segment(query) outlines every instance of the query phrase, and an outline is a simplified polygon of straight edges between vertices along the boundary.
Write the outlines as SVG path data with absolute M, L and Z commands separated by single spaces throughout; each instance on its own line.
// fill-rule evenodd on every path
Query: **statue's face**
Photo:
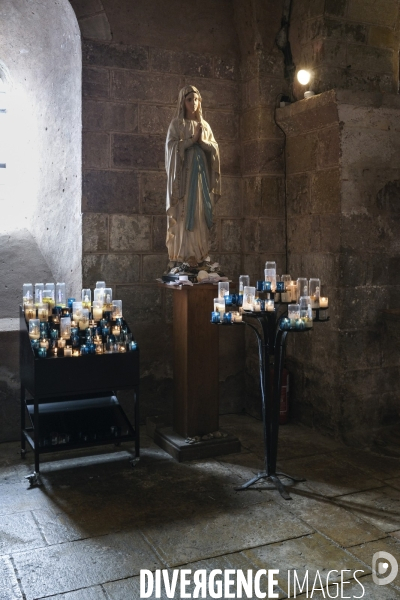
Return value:
M 199 98 L 197 93 L 193 92 L 192 92 L 185 97 L 185 116 L 192 116 L 197 111 L 199 104 Z

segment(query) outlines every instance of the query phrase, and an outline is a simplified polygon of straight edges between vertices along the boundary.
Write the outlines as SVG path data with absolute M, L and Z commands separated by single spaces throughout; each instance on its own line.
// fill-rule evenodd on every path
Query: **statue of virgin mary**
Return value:
M 177 109 L 168 129 L 165 152 L 165 161 L 168 181 L 167 186 L 166 208 L 168 221 L 166 242 L 169 256 L 169 268 L 175 272 L 184 271 L 189 268 L 200 268 L 209 262 L 210 230 L 212 226 L 214 201 L 221 195 L 220 164 L 219 149 L 209 124 L 202 118 L 201 97 L 199 90 L 193 86 L 186 86 L 179 91 Z

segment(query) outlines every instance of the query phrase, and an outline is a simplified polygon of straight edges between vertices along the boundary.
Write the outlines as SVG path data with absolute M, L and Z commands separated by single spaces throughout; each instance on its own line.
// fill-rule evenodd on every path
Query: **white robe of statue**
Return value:
M 179 93 L 177 116 L 170 122 L 166 142 L 166 169 L 168 178 L 166 207 L 168 221 L 166 242 L 170 262 L 187 263 L 194 266 L 208 259 L 214 200 L 221 195 L 220 176 L 220 162 L 218 145 L 208 123 L 201 117 L 201 105 L 194 120 L 184 118 L 183 104 L 185 95 L 191 90 L 200 95 L 197 89 L 192 86 L 187 86 Z M 193 135 L 199 122 L 202 127 L 202 135 L 198 143 L 193 143 Z

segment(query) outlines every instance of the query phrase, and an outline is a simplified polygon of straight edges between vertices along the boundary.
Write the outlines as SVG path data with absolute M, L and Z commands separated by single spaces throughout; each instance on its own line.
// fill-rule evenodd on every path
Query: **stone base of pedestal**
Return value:
M 185 442 L 185 438 L 174 432 L 171 426 L 167 426 L 160 421 L 149 418 L 147 421 L 147 433 L 154 441 L 159 446 L 174 458 L 176 461 L 181 462 L 212 457 L 240 452 L 241 446 L 239 439 L 232 435 L 228 434 L 224 437 L 211 439 L 190 444 Z

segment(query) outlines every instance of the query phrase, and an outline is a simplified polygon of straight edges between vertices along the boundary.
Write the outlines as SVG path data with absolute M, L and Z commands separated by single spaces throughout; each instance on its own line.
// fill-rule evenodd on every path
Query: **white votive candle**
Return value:
M 328 297 L 321 297 L 320 296 L 319 301 L 320 308 L 327 308 L 328 306 Z

